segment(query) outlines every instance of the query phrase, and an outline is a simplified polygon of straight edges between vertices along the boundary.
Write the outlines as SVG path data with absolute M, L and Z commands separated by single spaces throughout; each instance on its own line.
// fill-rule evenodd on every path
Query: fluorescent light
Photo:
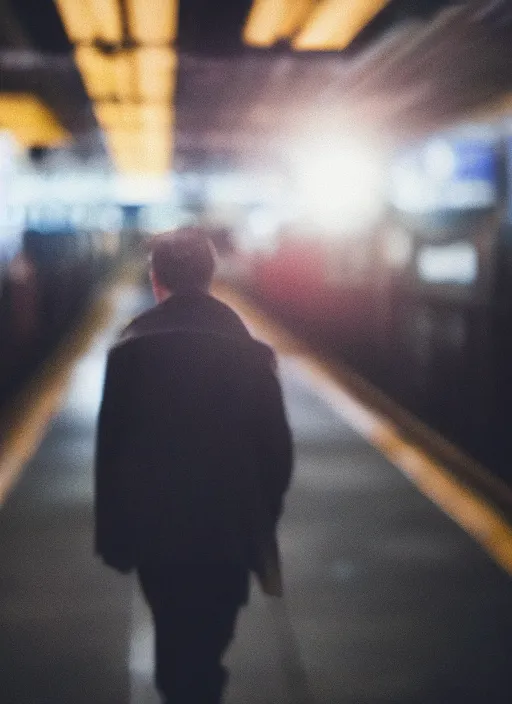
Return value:
M 459 242 L 447 246 L 427 247 L 422 248 L 417 256 L 417 270 L 422 279 L 430 283 L 451 283 L 467 285 L 474 283 L 478 276 L 479 265 L 477 252 L 473 244 L 465 242 Z
M 117 0 L 54 0 L 60 14 L 67 34 L 72 42 L 81 43 L 90 43 L 96 39 L 118 44 L 122 41 L 123 35 L 120 8 Z
M 26 147 L 41 146 L 54 147 L 69 139 L 70 135 L 63 127 L 49 107 L 34 95 L 22 93 L 0 93 L 0 123 L 3 129 L 9 130 L 20 143 Z
M 79 46 L 75 51 L 75 59 L 83 79 L 88 96 L 94 100 L 109 98 L 127 99 L 135 94 L 135 78 L 130 52 L 123 52 L 112 55 L 108 55 L 92 47 Z
M 165 105 L 132 104 L 128 103 L 109 103 L 106 102 L 94 104 L 94 111 L 100 125 L 106 129 L 113 129 L 118 128 L 124 130 L 166 129 L 170 130 L 172 121 L 172 112 L 171 108 Z
M 121 173 L 140 174 L 163 174 L 169 170 L 172 144 L 172 133 L 173 111 L 165 105 L 144 105 L 103 103 L 95 105 L 94 109 L 99 122 L 104 129 L 107 146 L 116 167 Z
M 300 50 L 341 50 L 346 48 L 358 34 L 390 0 L 323 0 L 317 7 L 300 33 L 293 42 L 293 48 Z
M 131 36 L 138 42 L 148 44 L 168 44 L 174 41 L 177 33 L 178 17 L 178 0 L 127 0 L 129 27 Z
M 170 101 L 174 94 L 177 69 L 177 56 L 175 51 L 169 48 L 161 47 L 142 47 L 134 51 L 133 57 L 134 61 L 138 96 L 149 101 Z
M 85 2 L 76 2 L 73 0 L 54 0 L 62 20 L 68 38 L 73 42 L 81 42 L 90 43 L 96 38 L 96 24 L 88 6 Z
M 248 45 L 262 47 L 269 47 L 281 39 L 289 38 L 298 30 L 315 4 L 314 0 L 254 0 L 243 31 L 243 39 Z
M 106 54 L 92 47 L 79 46 L 75 52 L 75 59 L 84 81 L 88 95 L 93 99 L 99 100 L 117 98 L 123 101 L 136 98 L 152 102 L 169 102 L 174 94 L 177 69 L 177 56 L 175 51 L 165 47 L 141 47 L 135 50 L 118 52 L 112 55 Z
M 121 42 L 123 33 L 120 10 L 120 6 L 118 0 L 88 0 L 88 3 L 101 32 L 101 39 L 115 43 Z
M 169 170 L 172 150 L 172 132 L 174 117 L 174 112 L 171 107 L 161 104 L 95 103 L 94 110 L 97 119 L 104 131 L 107 147 L 116 168 L 120 173 L 137 174 L 164 174 Z
M 165 129 L 134 132 L 130 130 L 112 129 L 105 133 L 107 145 L 116 167 L 121 173 L 132 174 L 164 174 L 170 169 L 171 136 L 170 131 Z
M 123 173 L 116 176 L 113 182 L 114 199 L 117 203 L 130 204 L 146 204 L 163 203 L 168 204 L 172 194 L 172 182 L 168 175 Z

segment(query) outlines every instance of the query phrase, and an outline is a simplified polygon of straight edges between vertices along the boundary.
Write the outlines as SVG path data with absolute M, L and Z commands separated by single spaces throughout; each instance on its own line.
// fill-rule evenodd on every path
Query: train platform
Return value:
M 263 596 L 253 584 L 251 603 L 243 612 L 226 660 L 232 672 L 225 704 L 508 704 L 512 699 L 512 529 L 500 512 L 451 476 L 421 448 L 407 443 L 396 429 L 359 400 L 279 326 L 225 286 L 217 291 L 239 309 L 254 333 L 278 347 L 282 381 L 296 448 L 296 470 L 280 531 L 286 591 L 285 605 Z M 127 276 L 105 291 L 73 342 L 62 347 L 16 408 L 0 454 L 0 547 L 0 701 L 4 704 L 155 704 L 159 701 L 152 684 L 152 632 L 148 613 L 132 577 L 121 577 L 104 567 L 92 554 L 93 449 L 96 415 L 101 394 L 106 350 L 121 327 L 135 314 L 152 303 L 146 290 Z

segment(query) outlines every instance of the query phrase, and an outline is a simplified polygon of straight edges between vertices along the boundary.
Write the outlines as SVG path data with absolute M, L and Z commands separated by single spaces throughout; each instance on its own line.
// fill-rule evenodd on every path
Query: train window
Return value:
M 507 179 L 507 216 L 508 224 L 512 226 L 512 134 L 506 138 L 506 157 Z M 512 131 L 512 121 L 510 128 Z
M 404 150 L 396 155 L 391 170 L 391 204 L 399 210 L 408 213 L 432 213 L 441 211 L 471 211 L 491 208 L 496 205 L 498 194 L 497 141 L 493 135 L 473 135 L 460 133 L 449 136 L 436 136 L 426 142 Z
M 430 283 L 449 283 L 467 285 L 473 284 L 477 280 L 479 266 L 477 249 L 469 242 L 459 242 L 445 246 L 425 246 L 418 251 L 416 259 L 417 270 L 421 279 Z

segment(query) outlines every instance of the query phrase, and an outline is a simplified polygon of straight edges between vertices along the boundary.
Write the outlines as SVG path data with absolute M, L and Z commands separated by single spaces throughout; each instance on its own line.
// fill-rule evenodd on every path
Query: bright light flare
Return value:
M 297 153 L 294 175 L 297 189 L 297 206 L 303 217 L 325 230 L 331 231 L 353 233 L 366 229 L 378 221 L 384 210 L 386 201 L 384 183 L 385 170 L 383 156 L 380 150 L 368 141 L 345 138 L 333 138 L 324 141 L 319 145 L 311 145 Z
M 245 253 L 262 252 L 272 253 L 277 248 L 279 231 L 282 223 L 282 217 L 275 209 L 271 209 L 264 207 L 258 207 L 250 212 L 247 218 L 246 228 L 239 233 L 237 243 L 240 251 Z
M 168 203 L 172 196 L 172 181 L 168 175 L 136 174 L 129 174 L 119 174 L 114 178 L 113 185 L 114 198 L 117 203 L 142 205 L 151 204 L 159 204 Z

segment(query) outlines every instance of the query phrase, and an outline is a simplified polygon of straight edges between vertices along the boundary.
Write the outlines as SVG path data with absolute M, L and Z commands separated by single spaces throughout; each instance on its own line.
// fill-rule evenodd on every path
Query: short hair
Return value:
M 215 250 L 213 244 L 199 228 L 187 227 L 172 232 L 160 234 L 152 238 L 151 245 L 151 264 L 154 275 L 158 283 L 173 291 L 188 289 L 201 289 L 208 288 L 212 281 L 215 270 Z

